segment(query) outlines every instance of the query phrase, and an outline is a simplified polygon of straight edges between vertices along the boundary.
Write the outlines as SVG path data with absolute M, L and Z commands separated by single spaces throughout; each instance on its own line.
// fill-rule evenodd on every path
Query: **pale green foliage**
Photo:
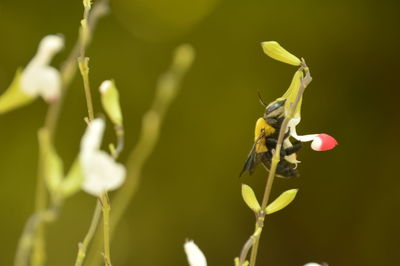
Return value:
M 237 256 L 234 260 L 234 262 L 235 266 L 248 266 L 249 265 L 249 261 L 246 260 L 244 263 L 240 264 L 240 261 L 238 257 Z
M 258 212 L 261 208 L 259 203 L 256 197 L 254 192 L 251 187 L 245 184 L 242 184 L 242 196 L 244 200 L 248 207 L 254 211 L 254 212 Z
M 44 129 L 41 129 L 38 134 L 40 151 L 42 153 L 42 157 L 43 161 L 41 162 L 41 166 L 43 170 L 44 178 L 48 189 L 53 198 L 56 198 L 58 191 L 59 186 L 63 177 L 63 163 L 61 159 L 56 152 L 50 140 L 48 130 Z
M 294 199 L 295 198 L 298 191 L 298 189 L 292 189 L 284 192 L 276 199 L 271 203 L 267 206 L 266 211 L 267 214 L 271 214 L 280 210 L 284 208 L 290 204 Z
M 283 48 L 278 42 L 274 41 L 268 41 L 266 42 L 262 42 L 262 47 L 265 54 L 276 60 L 289 64 L 296 66 L 299 66 L 301 63 L 300 59 L 295 56 Z
M 20 82 L 22 73 L 22 69 L 18 69 L 11 84 L 8 88 L 0 97 L 0 114 L 5 113 L 12 110 L 23 106 L 28 104 L 32 102 L 36 97 L 28 94 L 23 91 L 20 85 Z
M 79 159 L 76 159 L 70 169 L 67 175 L 62 181 L 60 185 L 60 192 L 63 198 L 66 198 L 71 196 L 79 191 L 80 191 L 83 180 L 83 175 Z

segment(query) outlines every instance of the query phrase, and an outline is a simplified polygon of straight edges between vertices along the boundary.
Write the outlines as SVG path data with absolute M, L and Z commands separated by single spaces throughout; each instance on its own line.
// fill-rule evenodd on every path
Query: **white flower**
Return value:
M 334 148 L 338 143 L 334 138 L 329 135 L 325 134 L 311 134 L 302 136 L 297 134 L 296 127 L 301 121 L 301 110 L 302 98 L 300 98 L 293 116 L 288 124 L 288 131 L 290 132 L 290 136 L 301 142 L 307 142 L 312 141 L 311 148 L 317 151 L 324 151 L 329 150 Z M 298 93 L 301 85 L 301 81 L 303 77 L 303 71 L 297 70 L 288 89 L 282 97 L 278 98 L 275 102 L 285 100 L 285 104 L 284 107 L 285 111 L 285 115 L 289 114 L 292 104 L 294 103 Z M 285 158 L 289 161 L 296 164 L 298 162 L 295 157 L 295 155 L 292 155 L 292 158 Z M 292 143 L 288 142 L 284 144 L 284 148 L 290 147 Z
M 334 138 L 327 134 L 322 133 L 318 134 L 313 134 L 305 135 L 301 136 L 297 134 L 296 127 L 299 123 L 300 121 L 300 117 L 298 117 L 290 120 L 288 126 L 290 131 L 290 135 L 294 138 L 302 142 L 307 142 L 312 141 L 311 146 L 312 149 L 318 151 L 324 151 L 329 150 L 334 148 L 338 143 Z
M 188 261 L 190 266 L 207 266 L 207 264 L 205 256 L 203 253 L 194 242 L 190 240 L 191 241 L 186 241 L 186 243 L 184 245 L 184 249 L 187 256 Z
M 92 195 L 100 197 L 103 192 L 117 189 L 122 185 L 125 180 L 126 175 L 126 171 L 123 165 L 116 162 L 110 155 L 105 152 L 100 150 L 100 147 L 102 140 L 105 127 L 105 123 L 103 119 L 98 118 L 90 122 L 82 139 L 81 142 L 80 160 L 84 177 L 82 188 L 84 191 Z
M 64 38 L 58 35 L 48 35 L 43 38 L 39 45 L 38 51 L 28 64 L 21 75 L 21 88 L 24 93 L 34 97 L 39 95 L 48 102 L 54 101 L 59 98 L 61 91 L 61 77 L 59 71 L 53 67 L 49 65 L 54 55 L 64 48 Z
M 308 263 L 302 266 L 324 266 L 322 265 L 317 263 L 311 262 L 309 263 Z

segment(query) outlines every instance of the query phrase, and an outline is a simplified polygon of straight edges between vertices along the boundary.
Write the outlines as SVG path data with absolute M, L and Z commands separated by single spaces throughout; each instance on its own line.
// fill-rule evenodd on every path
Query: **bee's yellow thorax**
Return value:
M 257 120 L 255 130 L 255 141 L 257 141 L 255 149 L 257 154 L 258 153 L 267 152 L 268 150 L 265 144 L 265 138 L 260 138 L 260 134 L 264 134 L 264 136 L 268 136 L 274 133 L 275 131 L 275 129 L 271 126 L 266 123 L 265 119 L 261 117 Z

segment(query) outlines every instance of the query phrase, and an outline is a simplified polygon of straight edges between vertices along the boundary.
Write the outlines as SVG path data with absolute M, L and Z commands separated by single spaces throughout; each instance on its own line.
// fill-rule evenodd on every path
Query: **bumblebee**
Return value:
M 256 123 L 254 143 L 249 153 L 248 157 L 240 174 L 240 176 L 245 172 L 253 173 L 257 165 L 261 162 L 268 171 L 270 168 L 273 155 L 272 151 L 276 149 L 279 133 L 284 117 L 284 108 L 285 100 L 273 102 L 267 105 L 260 99 L 261 103 L 266 107 L 264 116 L 258 119 Z M 295 154 L 301 147 L 301 142 L 296 142 L 291 145 L 283 145 L 280 154 L 280 161 L 277 166 L 276 173 L 277 177 L 286 178 L 298 177 L 299 175 L 296 169 L 295 164 L 290 161 L 288 156 Z M 284 143 L 288 143 L 289 131 L 284 137 Z

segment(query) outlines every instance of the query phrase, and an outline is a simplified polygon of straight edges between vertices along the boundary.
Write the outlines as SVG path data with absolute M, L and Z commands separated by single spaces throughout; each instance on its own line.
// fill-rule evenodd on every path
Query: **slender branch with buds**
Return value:
M 301 79 L 301 84 L 295 99 L 290 108 L 289 112 L 283 121 L 281 126 L 277 143 L 271 164 L 264 193 L 260 211 L 256 215 L 256 222 L 255 231 L 253 235 L 248 239 L 242 249 L 239 261 L 240 265 L 244 264 L 251 247 L 252 250 L 250 258 L 250 266 L 255 266 L 261 232 L 264 225 L 264 221 L 267 214 L 265 210 L 268 204 L 272 188 L 273 183 L 275 178 L 277 166 L 280 160 L 280 154 L 285 134 L 288 129 L 288 125 L 289 121 L 293 118 L 297 106 L 304 92 L 305 88 L 309 85 L 312 80 L 309 69 L 303 58 L 299 71 L 305 71 L 305 77 Z M 263 166 L 268 170 L 264 164 Z

